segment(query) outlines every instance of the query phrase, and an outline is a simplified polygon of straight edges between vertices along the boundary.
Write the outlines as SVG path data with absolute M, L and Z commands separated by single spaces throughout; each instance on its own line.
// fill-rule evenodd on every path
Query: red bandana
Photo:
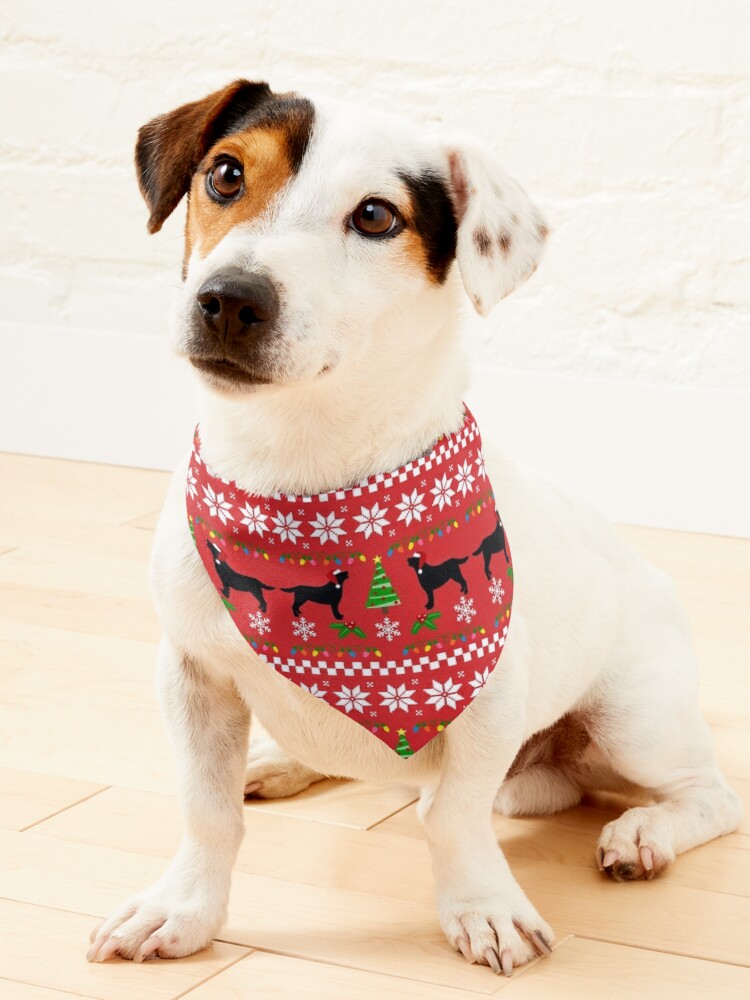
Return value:
M 403 757 L 410 756 L 443 729 L 480 693 L 502 650 L 509 623 L 514 577 L 508 546 L 485 469 L 478 427 L 468 410 L 463 424 L 452 436 L 440 438 L 429 453 L 392 472 L 376 475 L 354 487 L 313 496 L 249 494 L 210 473 L 201 459 L 197 428 L 187 483 L 187 507 L 191 533 L 208 572 L 237 628 L 252 648 L 274 669 L 310 693 L 363 725 Z

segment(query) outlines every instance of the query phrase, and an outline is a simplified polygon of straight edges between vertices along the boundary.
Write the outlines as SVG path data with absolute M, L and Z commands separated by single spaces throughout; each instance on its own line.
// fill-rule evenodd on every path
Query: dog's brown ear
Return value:
M 471 137 L 462 137 L 447 145 L 448 166 L 455 214 L 458 221 L 456 256 L 464 286 L 478 313 L 486 316 L 493 306 L 534 273 L 548 235 L 548 228 L 540 213 L 520 186 L 501 170 L 489 150 Z
M 237 80 L 226 87 L 209 95 L 201 100 L 184 105 L 147 123 L 139 129 L 135 152 L 135 161 L 139 187 L 150 212 L 148 227 L 150 233 L 157 232 L 190 187 L 193 173 L 207 151 L 231 126 L 234 121 L 270 97 L 271 91 L 266 83 Z

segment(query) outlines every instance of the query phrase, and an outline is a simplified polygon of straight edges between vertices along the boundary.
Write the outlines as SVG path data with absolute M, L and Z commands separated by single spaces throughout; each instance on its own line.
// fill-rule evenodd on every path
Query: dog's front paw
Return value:
M 469 962 L 489 965 L 496 974 L 511 975 L 513 968 L 524 964 L 537 957 L 545 957 L 551 953 L 555 934 L 525 897 L 515 898 L 498 895 L 441 904 L 441 923 L 449 941 Z
M 290 797 L 302 791 L 318 780 L 322 780 L 325 776 L 290 758 L 276 742 L 269 738 L 260 740 L 250 746 L 248 763 L 245 778 L 245 796 L 269 799 Z
M 224 919 L 224 907 L 196 895 L 186 898 L 180 893 L 172 893 L 156 885 L 132 897 L 96 927 L 91 936 L 91 945 L 86 957 L 89 962 L 103 962 L 115 956 L 139 962 L 152 958 L 182 958 L 208 947 Z

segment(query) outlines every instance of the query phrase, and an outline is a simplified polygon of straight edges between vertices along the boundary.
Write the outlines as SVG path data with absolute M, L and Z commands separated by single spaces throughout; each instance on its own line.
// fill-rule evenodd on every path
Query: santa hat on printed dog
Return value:
M 418 561 L 417 566 L 417 570 L 420 574 L 425 563 L 425 555 L 423 549 L 414 549 L 414 556 Z
M 340 569 L 335 569 L 330 571 L 327 575 L 327 579 L 331 582 L 333 582 L 337 587 L 340 586 L 339 576 L 343 571 Z

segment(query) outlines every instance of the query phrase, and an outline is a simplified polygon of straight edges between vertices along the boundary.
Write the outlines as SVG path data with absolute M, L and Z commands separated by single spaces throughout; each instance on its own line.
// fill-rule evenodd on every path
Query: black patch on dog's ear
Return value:
M 457 230 L 457 221 L 446 181 L 436 171 L 426 170 L 416 176 L 403 170 L 398 174 L 409 190 L 413 206 L 413 226 L 421 238 L 425 247 L 428 269 L 439 284 L 444 282 L 455 258 Z

